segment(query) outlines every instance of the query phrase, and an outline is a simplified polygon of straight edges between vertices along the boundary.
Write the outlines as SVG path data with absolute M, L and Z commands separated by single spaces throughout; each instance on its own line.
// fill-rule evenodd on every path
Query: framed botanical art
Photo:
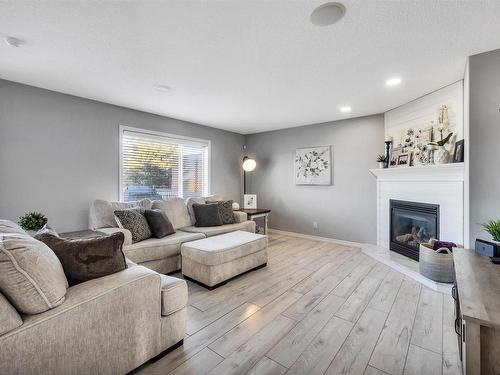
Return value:
M 296 150 L 294 165 L 295 181 L 296 185 L 332 185 L 332 159 L 331 146 L 319 146 L 317 147 L 301 148 Z

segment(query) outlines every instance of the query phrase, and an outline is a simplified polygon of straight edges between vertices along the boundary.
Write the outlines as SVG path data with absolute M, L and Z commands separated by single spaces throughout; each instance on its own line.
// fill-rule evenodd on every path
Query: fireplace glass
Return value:
M 430 204 L 414 202 L 391 200 L 390 203 L 390 250 L 394 251 L 418 261 L 419 255 L 419 247 L 420 243 L 426 243 L 432 238 L 439 239 L 439 206 Z

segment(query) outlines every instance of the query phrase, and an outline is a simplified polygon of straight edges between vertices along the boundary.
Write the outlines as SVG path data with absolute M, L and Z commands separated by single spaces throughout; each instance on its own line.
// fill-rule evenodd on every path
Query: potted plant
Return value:
M 28 234 L 32 235 L 34 234 L 45 226 L 48 220 L 46 216 L 41 213 L 37 212 L 29 212 L 24 215 L 20 217 L 18 223 L 22 229 L 24 229 Z
M 493 242 L 500 244 L 500 220 L 490 220 L 489 222 L 482 224 L 482 226 L 486 232 L 487 232 L 492 236 Z
M 384 155 L 380 154 L 377 157 L 376 162 L 377 160 L 380 169 L 384 168 L 385 167 L 386 157 Z

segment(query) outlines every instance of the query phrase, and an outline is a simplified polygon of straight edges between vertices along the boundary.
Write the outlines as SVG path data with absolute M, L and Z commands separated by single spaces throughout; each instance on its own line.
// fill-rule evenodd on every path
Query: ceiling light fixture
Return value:
M 346 10 L 345 6 L 343 4 L 335 2 L 330 2 L 321 5 L 314 10 L 311 14 L 310 19 L 313 24 L 319 26 L 328 26 L 336 23 L 344 17 Z
M 393 77 L 386 80 L 386 86 L 392 87 L 395 86 L 399 85 L 402 81 L 403 80 L 399 77 Z
M 339 107 L 339 110 L 343 113 L 347 113 L 351 112 L 351 107 L 349 106 L 343 106 Z
M 13 37 L 5 37 L 4 40 L 6 44 L 12 47 L 18 47 L 23 44 L 23 41 L 17 38 Z
M 155 85 L 154 88 L 159 91 L 162 92 L 168 92 L 172 89 L 168 86 L 164 85 Z

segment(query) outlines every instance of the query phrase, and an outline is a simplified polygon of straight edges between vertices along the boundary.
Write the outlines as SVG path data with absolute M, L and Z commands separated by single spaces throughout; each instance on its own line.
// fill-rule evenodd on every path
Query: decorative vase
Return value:
M 443 147 L 439 147 L 438 149 L 434 151 L 434 163 L 437 164 L 445 164 L 449 162 L 449 157 L 450 155 L 448 151 Z
M 379 169 L 381 169 L 385 168 L 385 162 L 378 162 Z

